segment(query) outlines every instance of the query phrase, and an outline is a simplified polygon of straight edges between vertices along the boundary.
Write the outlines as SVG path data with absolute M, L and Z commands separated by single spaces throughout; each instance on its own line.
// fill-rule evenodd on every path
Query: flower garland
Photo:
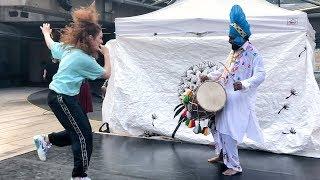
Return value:
M 211 134 L 208 126 L 209 121 L 212 116 L 212 113 L 209 113 L 202 109 L 196 102 L 195 93 L 197 88 L 201 85 L 201 81 L 200 76 L 206 76 L 210 73 L 219 69 L 221 67 L 216 64 L 211 62 L 203 62 L 199 64 L 189 67 L 184 73 L 181 78 L 181 82 L 180 82 L 178 90 L 179 98 L 181 102 L 180 104 L 176 106 L 174 110 L 175 112 L 174 118 L 180 114 L 178 125 L 173 135 L 174 137 L 175 132 L 183 121 L 187 127 L 192 128 L 194 133 L 197 134 L 201 133 L 205 135 Z

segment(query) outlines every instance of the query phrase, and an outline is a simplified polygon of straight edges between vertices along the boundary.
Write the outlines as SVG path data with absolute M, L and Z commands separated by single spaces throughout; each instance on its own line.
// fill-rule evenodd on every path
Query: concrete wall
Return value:
M 314 17 L 310 18 L 309 16 L 309 20 L 312 26 L 316 32 L 316 47 L 315 56 L 314 71 L 320 72 L 320 17 Z
M 5 37 L 7 36 L 0 35 L 0 87 L 5 87 L 9 85 L 10 84 L 17 84 L 20 78 L 21 74 L 20 74 L 22 66 L 21 63 L 20 58 L 21 60 L 21 53 L 20 55 L 21 50 L 20 46 L 20 42 L 19 38 L 9 37 Z

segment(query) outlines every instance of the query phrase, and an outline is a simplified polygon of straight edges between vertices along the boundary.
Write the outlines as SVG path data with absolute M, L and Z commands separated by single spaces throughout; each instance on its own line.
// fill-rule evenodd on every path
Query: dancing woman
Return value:
M 81 107 L 77 98 L 81 84 L 85 78 L 93 80 L 100 77 L 107 79 L 110 76 L 111 68 L 108 49 L 102 45 L 103 41 L 102 38 L 103 36 L 101 27 L 98 23 L 98 14 L 94 5 L 81 8 L 72 12 L 73 22 L 64 28 L 62 32 L 60 42 L 54 42 L 50 35 L 52 31 L 49 24 L 45 23 L 40 27 L 42 31 L 46 44 L 51 51 L 53 58 L 60 60 L 58 70 L 49 86 L 50 91 L 48 95 L 48 104 L 51 109 L 65 130 L 64 131 L 51 133 L 47 135 L 38 135 L 33 138 L 36 146 L 39 157 L 42 161 L 46 160 L 47 152 L 51 145 L 62 147 L 71 145 L 74 158 L 74 166 L 71 179 L 88 179 L 86 172 L 88 168 L 93 146 L 92 139 L 92 130 L 87 116 Z M 99 52 L 104 55 L 104 67 L 101 67 L 96 61 Z

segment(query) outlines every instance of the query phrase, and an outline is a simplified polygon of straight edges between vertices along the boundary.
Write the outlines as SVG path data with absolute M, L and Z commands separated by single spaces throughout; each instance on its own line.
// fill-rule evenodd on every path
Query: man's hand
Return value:
M 234 91 L 241 90 L 243 89 L 242 83 L 240 82 L 236 82 L 232 85 L 234 86 Z
M 209 80 L 208 76 L 204 75 L 200 75 L 200 81 L 203 82 L 207 80 Z

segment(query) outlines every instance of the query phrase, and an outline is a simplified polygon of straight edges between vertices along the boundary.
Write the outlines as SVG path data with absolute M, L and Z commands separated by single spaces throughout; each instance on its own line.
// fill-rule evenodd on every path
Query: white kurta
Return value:
M 263 142 L 263 138 L 262 133 L 256 118 L 255 109 L 256 95 L 257 87 L 264 81 L 265 77 L 265 73 L 262 58 L 259 54 L 255 47 L 251 43 L 247 42 L 242 46 L 242 53 L 236 57 L 234 64 L 231 68 L 230 72 L 226 78 L 226 82 L 223 84 L 225 88 L 227 96 L 227 101 L 225 106 L 222 111 L 217 113 L 216 118 L 216 130 L 220 133 L 225 134 L 230 136 L 239 143 L 241 143 L 245 134 L 246 134 L 248 138 L 257 142 Z M 239 81 L 240 81 L 245 88 L 239 91 L 234 91 L 233 83 Z M 210 77 L 210 73 L 208 76 Z

